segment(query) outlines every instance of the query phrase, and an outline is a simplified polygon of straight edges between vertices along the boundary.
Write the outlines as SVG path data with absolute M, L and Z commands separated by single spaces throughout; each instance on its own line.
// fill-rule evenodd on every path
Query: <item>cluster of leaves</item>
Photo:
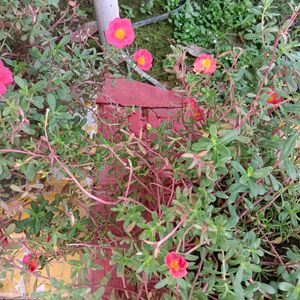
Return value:
M 96 257 L 106 257 L 126 285 L 135 287 L 129 291 L 132 298 L 159 299 L 241 299 L 280 298 L 292 300 L 299 299 L 300 274 L 298 265 L 300 257 L 298 224 L 299 220 L 299 118 L 300 72 L 298 44 L 288 38 L 288 23 L 280 27 L 272 21 L 272 13 L 268 12 L 271 2 L 265 1 L 257 7 L 257 14 L 262 22 L 248 27 L 245 37 L 252 46 L 248 50 L 238 49 L 219 54 L 218 70 L 210 77 L 193 73 L 183 47 L 174 47 L 166 62 L 169 72 L 176 73 L 179 91 L 185 90 L 186 96 L 193 97 L 205 108 L 206 118 L 201 124 L 187 119 L 184 109 L 179 111 L 179 120 L 184 125 L 178 132 L 166 122 L 158 128 L 147 127 L 147 135 L 153 138 L 149 142 L 129 133 L 126 123 L 111 124 L 117 129 L 114 137 L 105 139 L 98 133 L 91 138 L 82 128 L 87 121 L 82 117 L 86 112 L 82 99 L 91 99 L 108 71 L 119 74 L 118 68 L 114 67 L 122 57 L 114 50 L 109 58 L 93 49 L 86 49 L 84 44 L 74 45 L 67 33 L 73 21 L 83 14 L 75 7 L 68 7 L 63 18 L 52 11 L 58 5 L 57 1 L 37 1 L 34 7 L 28 3 L 0 1 L 11 6 L 8 14 L 12 27 L 0 30 L 4 60 L 14 71 L 16 84 L 0 100 L 0 180 L 10 183 L 0 187 L 14 193 L 9 202 L 0 201 L 2 211 L 0 226 L 7 238 L 14 232 L 25 232 L 27 247 L 39 254 L 39 268 L 43 268 L 61 251 L 65 254 L 74 250 L 70 243 L 86 245 L 81 260 L 72 260 L 74 284 L 78 284 L 78 272 L 81 284 L 87 285 L 87 270 L 100 268 L 94 262 Z M 119 203 L 99 214 L 88 208 L 91 203 L 87 178 L 103 186 L 98 170 L 105 167 L 118 179 L 105 186 L 106 192 Z M 69 296 L 75 299 L 101 299 L 107 277 L 95 285 L 97 291 L 93 296 L 88 288 L 76 288 L 54 278 L 50 281 L 56 293 L 35 293 L 35 297 L 58 299 Z M 172 251 L 179 252 L 189 263 L 187 276 L 177 279 L 172 277 L 164 261 L 167 254 Z M 15 266 L 13 241 L 8 248 L 0 248 L 3 253 L 0 263 L 8 270 Z M 15 56 L 9 53 L 16 48 L 12 38 L 24 35 L 30 46 Z M 267 105 L 270 87 L 286 100 L 278 106 Z M 66 178 L 68 183 L 60 190 L 49 187 L 49 181 Z M 54 199 L 47 199 L 47 189 L 54 190 Z M 232 28 L 243 21 L 243 16 L 240 21 L 231 19 Z M 19 217 L 24 207 L 27 216 Z M 87 212 L 87 217 L 80 214 L 82 208 Z M 105 121 L 98 116 L 98 123 Z M 22 209 L 12 211 L 13 206 Z
M 232 1 L 228 0 L 206 1 L 200 1 L 202 2 L 187 0 L 183 9 L 177 14 L 171 16 L 171 20 L 174 25 L 174 37 L 179 42 L 189 44 L 197 44 L 203 47 L 209 47 L 215 44 L 223 43 L 229 39 L 238 38 L 238 34 L 242 34 L 250 26 L 256 23 L 256 16 L 252 9 L 253 5 L 251 0 L 242 0 Z
M 66 160 L 73 165 L 83 185 L 87 185 L 87 175 L 102 167 L 103 150 L 91 156 L 92 147 L 89 133 L 83 130 L 86 121 L 85 115 L 94 107 L 90 105 L 104 78 L 98 75 L 109 70 L 107 61 L 102 53 L 97 52 L 95 48 L 87 48 L 84 44 L 72 45 L 70 31 L 73 27 L 73 23 L 84 17 L 84 13 L 71 0 L 67 6 L 59 1 L 51 0 L 23 1 L 12 1 L 0 0 L 0 7 L 0 21 L 1 25 L 0 34 L 0 58 L 14 73 L 14 87 L 10 88 L 6 94 L 0 96 L 0 150 L 11 149 L 12 151 L 0 153 L 0 198 L 1 214 L 0 231 L 8 240 L 8 245 L 0 244 L 0 252 L 1 278 L 20 263 L 17 257 L 18 250 L 25 247 L 38 257 L 39 265 L 38 270 L 45 268 L 51 261 L 78 250 L 69 244 L 89 242 L 105 228 L 103 221 L 98 215 L 89 216 L 88 202 L 64 179 L 65 175 L 49 156 L 50 147 L 62 160 Z M 85 259 L 79 262 L 69 262 L 74 266 L 73 283 L 70 285 L 50 279 L 54 289 L 58 289 L 57 299 L 69 294 L 79 299 L 91 289 L 75 289 L 74 285 L 78 279 L 78 273 L 87 274 L 87 269 L 100 268 L 93 261 L 93 255 L 85 255 Z M 21 240 L 10 238 L 13 233 L 22 235 Z M 64 5 L 65 10 L 59 10 L 59 4 Z M 97 295 L 103 293 L 103 286 Z M 48 126 L 45 132 L 45 122 Z M 13 152 L 19 148 L 19 153 Z M 23 153 L 34 154 L 28 156 Z
M 174 52 L 168 59 L 168 69 L 174 68 L 179 82 L 185 83 L 179 89 L 186 88 L 187 94 L 198 98 L 199 104 L 206 108 L 208 120 L 201 128 L 188 126 L 188 136 L 184 130 L 178 135 L 173 135 L 169 128 L 163 127 L 158 130 L 148 129 L 157 136 L 151 147 L 143 150 L 144 144 L 128 146 L 116 153 L 124 160 L 129 160 L 134 168 L 135 179 L 131 199 L 144 199 L 144 205 L 135 205 L 130 202 L 120 204 L 112 210 L 117 212 L 117 220 L 122 221 L 124 230 L 128 235 L 129 249 L 116 249 L 113 253 L 112 263 L 116 264 L 118 275 L 126 276 L 128 269 L 140 274 L 129 278 L 135 282 L 156 282 L 156 296 L 163 294 L 166 299 L 209 299 L 214 296 L 220 299 L 256 299 L 261 297 L 299 299 L 299 270 L 297 263 L 299 256 L 298 230 L 299 212 L 299 91 L 300 87 L 297 42 L 286 38 L 287 22 L 280 28 L 271 21 L 272 13 L 268 13 L 271 2 L 266 1 L 256 9 L 264 22 L 248 28 L 246 37 L 253 46 L 257 59 L 247 61 L 240 59 L 242 55 L 247 56 L 249 50 L 238 52 L 232 51 L 233 56 L 226 60 L 227 53 L 220 55 L 220 61 L 224 63 L 222 71 L 216 72 L 213 77 L 199 79 L 199 75 L 189 71 L 189 65 L 184 65 L 185 51 L 181 48 L 174 48 Z M 159 275 L 168 271 L 163 259 L 170 250 L 182 253 L 189 262 L 189 273 L 183 280 Z M 266 103 L 270 91 L 268 87 L 274 87 L 279 95 L 284 97 L 285 103 L 275 108 Z M 130 235 L 137 230 L 140 242 L 134 243 Z M 115 190 L 116 194 L 124 193 L 125 183 L 120 191 Z M 154 211 L 149 213 L 147 207 Z

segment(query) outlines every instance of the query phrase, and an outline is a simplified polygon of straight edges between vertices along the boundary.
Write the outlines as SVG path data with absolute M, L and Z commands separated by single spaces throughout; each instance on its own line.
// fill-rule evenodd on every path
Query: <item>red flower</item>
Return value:
M 121 19 L 122 18 L 114 18 L 109 24 L 108 28 L 105 32 L 105 34 L 108 44 L 110 44 L 116 47 L 117 48 L 124 48 L 127 46 L 132 44 L 134 40 L 135 36 L 131 21 L 129 19 L 125 18 Z
M 187 106 L 188 112 L 191 116 L 191 117 L 197 121 L 200 121 L 205 119 L 204 114 L 204 109 L 198 105 L 195 98 L 187 98 L 186 100 L 185 98 L 185 103 Z
M 216 70 L 216 62 L 212 57 L 211 55 L 206 54 L 202 54 L 195 60 L 194 65 L 194 71 L 197 73 L 201 73 L 209 75 L 212 75 Z
M 181 256 L 174 252 L 169 252 L 166 257 L 165 260 L 166 263 L 169 269 L 169 271 L 174 278 L 181 278 L 187 275 L 187 268 L 188 264 L 186 260 Z
M 37 269 L 38 265 L 38 262 L 37 257 L 34 256 L 30 254 L 28 254 L 24 256 L 22 260 L 22 264 L 25 265 L 26 265 L 27 269 L 31 272 L 33 272 Z
M 52 237 L 49 233 L 46 240 L 48 242 L 50 242 L 52 239 Z
M 1 95 L 5 94 L 7 90 L 6 86 L 7 86 L 13 83 L 13 77 L 12 73 L 9 68 L 5 67 L 1 59 L 0 61 L 0 95 Z
M 283 103 L 284 98 L 282 97 L 278 97 L 278 96 L 273 87 L 271 87 L 272 92 L 266 92 L 267 95 L 271 95 L 270 96 L 267 100 L 268 105 L 269 104 L 276 105 L 281 103 L 282 101 Z
M 139 68 L 143 70 L 148 70 L 152 67 L 153 57 L 151 53 L 148 50 L 144 49 L 140 49 L 133 54 L 133 59 L 136 63 Z

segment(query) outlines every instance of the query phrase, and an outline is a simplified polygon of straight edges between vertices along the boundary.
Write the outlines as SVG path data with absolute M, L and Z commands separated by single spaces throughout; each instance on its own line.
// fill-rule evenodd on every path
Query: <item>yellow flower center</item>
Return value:
M 209 59 L 204 59 L 202 62 L 203 67 L 208 68 L 211 66 L 211 60 Z
M 196 120 L 200 120 L 202 116 L 201 112 L 197 111 L 198 112 L 194 112 L 194 117 Z
M 121 28 L 120 28 L 116 30 L 115 33 L 115 37 L 120 40 L 124 38 L 125 34 L 125 31 Z
M 145 63 L 145 58 L 143 56 L 139 56 L 141 57 L 138 57 L 137 62 L 139 65 L 144 65 Z
M 276 98 L 276 95 L 274 94 L 272 95 L 268 98 L 267 103 L 274 103 Z
M 177 259 L 176 259 L 172 260 L 172 261 L 170 265 L 171 269 L 175 269 L 173 270 L 178 271 L 180 269 L 179 262 Z

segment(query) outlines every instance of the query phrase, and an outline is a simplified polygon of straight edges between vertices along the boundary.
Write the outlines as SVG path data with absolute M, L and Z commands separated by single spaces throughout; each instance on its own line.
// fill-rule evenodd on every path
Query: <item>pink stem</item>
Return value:
M 157 254 L 158 256 L 160 246 L 167 241 L 170 237 L 174 235 L 179 228 L 184 222 L 186 218 L 186 216 L 183 216 L 180 222 L 175 226 L 173 230 L 162 239 L 158 242 L 152 242 L 144 240 L 144 242 L 151 245 L 155 245 L 155 247 L 154 256 L 157 257 Z
M 0 149 L 0 153 L 17 153 L 29 155 L 35 157 L 46 157 L 43 155 L 37 154 L 33 152 L 29 151 L 18 150 L 12 149 Z
M 60 166 L 69 176 L 74 182 L 81 191 L 88 197 L 100 203 L 107 205 L 115 205 L 119 203 L 121 201 L 112 202 L 114 201 L 107 201 L 96 196 L 95 196 L 89 192 L 85 189 L 83 187 L 75 177 L 69 170 L 58 158 L 55 154 L 49 142 L 49 140 L 47 132 L 47 126 L 49 111 L 49 109 L 46 110 L 45 123 L 44 130 L 47 144 L 49 149 L 51 153 L 52 158 L 54 158 Z

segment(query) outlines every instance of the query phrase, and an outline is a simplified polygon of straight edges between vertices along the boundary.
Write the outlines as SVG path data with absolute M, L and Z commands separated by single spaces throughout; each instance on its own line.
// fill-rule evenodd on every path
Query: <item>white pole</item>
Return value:
M 109 22 L 115 18 L 119 17 L 119 7 L 118 0 L 94 0 L 94 4 L 96 12 L 97 21 L 100 35 L 100 39 L 103 45 L 105 42 L 105 37 L 104 33 L 108 26 Z

